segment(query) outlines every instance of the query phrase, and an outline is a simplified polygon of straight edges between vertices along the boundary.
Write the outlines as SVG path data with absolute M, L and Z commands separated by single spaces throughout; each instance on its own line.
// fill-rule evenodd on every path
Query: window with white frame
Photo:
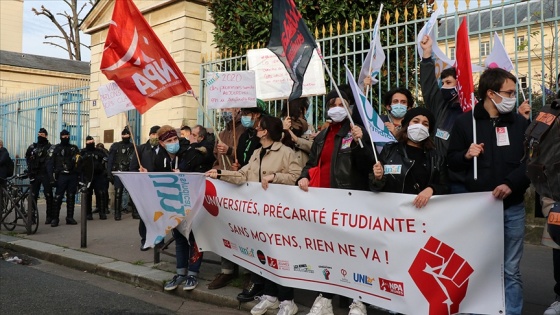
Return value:
M 516 43 L 515 50 L 518 51 L 522 51 L 524 50 L 526 45 L 525 36 L 520 35 L 522 36 L 516 36 Z
M 518 78 L 521 88 L 524 90 L 527 89 L 528 85 L 527 84 L 527 76 L 521 76 L 519 77 Z
M 450 54 L 449 52 L 449 57 L 451 60 L 455 60 L 455 54 L 456 48 L 454 47 L 450 47 L 449 50 Z
M 489 41 L 485 41 L 480 43 L 480 49 L 479 47 L 480 52 L 480 56 L 483 57 L 487 56 L 490 52 L 490 45 Z

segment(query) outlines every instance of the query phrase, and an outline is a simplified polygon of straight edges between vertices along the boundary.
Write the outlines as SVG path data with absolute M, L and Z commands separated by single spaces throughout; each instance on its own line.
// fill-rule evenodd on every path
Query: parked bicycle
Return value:
M 39 223 L 39 218 L 38 209 L 34 198 L 30 190 L 31 185 L 25 184 L 19 184 L 23 179 L 27 178 L 27 174 L 23 173 L 7 178 L 6 179 L 6 186 L 1 187 L 0 194 L 0 223 L 9 231 L 13 231 L 18 226 L 25 227 L 27 234 L 33 234 L 37 231 Z

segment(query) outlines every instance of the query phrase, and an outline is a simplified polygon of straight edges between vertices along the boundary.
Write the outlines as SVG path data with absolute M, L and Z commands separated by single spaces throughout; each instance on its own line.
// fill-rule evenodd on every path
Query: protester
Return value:
M 43 187 L 43 193 L 45 197 L 46 205 L 46 217 L 45 224 L 51 224 L 53 213 L 54 201 L 53 194 L 53 190 L 47 170 L 47 166 L 48 152 L 51 147 L 51 145 L 47 138 L 48 134 L 47 130 L 44 128 L 40 128 L 38 133 L 37 142 L 30 145 L 27 150 L 25 156 L 27 164 L 27 172 L 30 180 L 31 188 L 36 204 L 38 199 L 41 186 Z
M 278 184 L 291 185 L 295 184 L 297 178 L 301 171 L 301 167 L 297 163 L 295 159 L 293 150 L 287 147 L 280 142 L 283 134 L 282 122 L 279 118 L 268 116 L 262 116 L 256 128 L 258 137 L 262 147 L 256 150 L 251 157 L 249 163 L 243 167 L 238 171 L 219 170 L 213 169 L 207 172 L 206 176 L 223 180 L 231 183 L 240 184 L 248 182 L 260 182 L 264 190 L 268 188 L 270 183 Z M 294 297 L 294 290 L 277 284 L 265 278 L 264 283 L 264 291 L 262 297 L 259 297 L 260 302 L 252 308 L 251 313 L 255 315 L 265 314 L 268 309 L 273 309 L 280 308 L 278 314 L 285 315 L 293 315 L 297 313 L 298 309 L 296 305 L 293 301 Z
M 340 188 L 345 189 L 368 190 L 368 174 L 372 168 L 374 160 L 372 147 L 368 135 L 364 133 L 363 128 L 357 125 L 351 126 L 350 121 L 347 116 L 348 112 L 345 107 L 348 102 L 346 94 L 341 91 L 342 100 L 334 89 L 326 96 L 325 103 L 328 110 L 327 115 L 333 122 L 316 136 L 312 145 L 308 161 L 304 168 L 297 183 L 301 190 L 308 191 L 308 187 Z M 333 294 L 327 293 L 321 293 L 316 299 L 308 315 L 333 315 L 332 302 Z M 355 300 L 350 306 L 350 314 L 366 314 L 365 306 L 359 301 Z M 359 144 L 360 139 L 362 140 L 363 148 Z
M 408 89 L 401 87 L 396 87 L 385 93 L 383 100 L 387 114 L 385 115 L 380 115 L 381 119 L 390 132 L 395 136 L 400 129 L 402 120 L 408 109 L 412 108 L 414 105 L 414 99 L 411 93 Z
M 66 205 L 67 209 L 66 224 L 71 225 L 76 225 L 77 223 L 73 217 L 75 208 L 75 197 L 78 185 L 78 172 L 77 165 L 80 159 L 79 148 L 75 145 L 70 143 L 70 133 L 65 129 L 60 132 L 60 144 L 53 146 L 49 149 L 49 157 L 47 161 L 47 169 L 52 184 L 56 183 L 56 189 L 54 198 L 55 204 L 52 215 L 51 227 L 55 227 L 59 225 L 59 216 L 65 192 L 66 194 Z
M 107 179 L 104 183 L 103 191 L 104 191 L 103 195 L 106 198 L 102 201 L 105 203 L 105 214 L 109 214 L 110 213 L 109 208 L 109 196 L 108 192 L 110 183 Z M 109 154 L 109 151 L 105 148 L 103 143 L 96 143 L 96 148 L 104 152 L 104 153 L 108 158 Z M 101 206 L 100 205 L 101 200 L 97 198 L 96 199 L 96 209 L 91 213 L 98 213 Z
M 180 137 L 183 138 L 188 139 L 192 131 L 190 127 L 185 125 L 180 128 Z
M 529 122 L 514 111 L 516 100 L 516 77 L 501 68 L 486 69 L 480 77 L 478 85 L 478 94 L 482 99 L 473 109 L 474 113 L 468 112 L 458 117 L 453 127 L 450 139 L 448 155 L 448 165 L 453 170 L 466 172 L 465 185 L 468 192 L 491 191 L 494 197 L 504 201 L 504 265 L 506 314 L 511 315 L 521 314 L 523 303 L 522 281 L 519 266 L 522 254 L 525 222 L 525 211 L 523 201 L 525 191 L 530 183 L 525 173 L 526 167 L 524 161 L 524 132 Z M 476 122 L 476 131 L 477 143 L 473 142 L 473 116 Z M 474 159 L 478 158 L 475 178 Z
M 288 113 L 288 106 L 284 105 L 281 112 L 281 117 L 283 120 L 283 127 L 287 134 L 282 140 L 283 144 L 293 149 L 298 163 L 303 168 L 309 159 L 309 155 L 313 141 L 309 139 L 309 135 L 307 133 L 309 126 L 304 117 L 309 106 L 309 102 L 307 98 L 299 98 L 289 102 L 289 116 Z
M 11 159 L 8 150 L 4 147 L 3 142 L 4 141 L 0 140 L 0 189 L 6 185 L 6 179 L 8 176 L 8 165 L 10 162 L 9 160 Z
M 109 181 L 113 182 L 115 190 L 114 211 L 114 217 L 115 221 L 121 220 L 121 212 L 123 209 L 123 198 L 124 186 L 119 178 L 113 176 L 112 172 L 129 171 L 130 163 L 134 150 L 133 145 L 131 142 L 130 132 L 126 126 L 121 133 L 121 139 L 123 140 L 112 144 L 109 150 L 109 158 L 107 166 Z
M 414 207 L 423 208 L 434 194 L 444 194 L 448 192 L 445 156 L 440 155 L 435 148 L 433 141 L 430 135 L 434 133 L 435 118 L 429 109 L 421 108 L 414 108 L 407 111 L 402 121 L 402 128 L 397 134 L 397 142 L 388 144 L 383 149 L 377 163 L 373 166 L 373 172 L 370 176 L 372 191 L 379 191 L 412 194 L 418 195 L 413 202 Z M 383 168 L 390 163 L 391 167 Z
M 107 180 L 107 176 L 106 172 L 108 157 L 104 151 L 96 148 L 94 139 L 90 136 L 86 136 L 86 147 L 82 149 L 80 153 L 81 157 L 80 169 L 81 171 L 81 182 L 87 184 L 87 191 L 86 195 L 87 201 L 86 215 L 88 220 L 93 220 L 92 207 L 92 197 L 94 190 L 99 206 L 99 217 L 102 221 L 107 219 L 105 207 L 109 206 L 104 202 L 107 198 L 104 194 L 108 193 L 105 189 Z
M 256 135 L 257 133 L 255 126 L 258 125 L 260 118 L 266 114 L 262 107 L 264 107 L 264 102 L 263 105 L 254 107 L 244 108 L 241 109 L 241 123 L 246 129 L 239 137 L 236 159 L 234 169 L 239 169 L 248 163 L 254 151 L 261 146 L 259 139 Z
M 196 125 L 191 129 L 191 133 L 188 138 L 189 144 L 186 150 L 181 157 L 180 167 L 181 171 L 188 172 L 199 172 L 203 173 L 212 168 L 215 161 L 215 158 L 213 154 L 214 147 L 214 143 L 207 140 L 208 134 L 207 129 L 201 125 Z

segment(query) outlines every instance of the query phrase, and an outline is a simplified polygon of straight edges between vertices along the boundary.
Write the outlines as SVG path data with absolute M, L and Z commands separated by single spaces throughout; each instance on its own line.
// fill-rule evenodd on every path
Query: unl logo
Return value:
M 434 237 L 430 237 L 425 246 L 421 248 L 409 269 L 409 273 L 415 283 L 421 292 L 428 301 L 429 305 L 429 315 L 446 315 L 458 313 L 460 304 L 467 292 L 469 278 L 474 271 L 470 264 L 457 254 L 453 248 L 443 243 Z
M 269 266 L 275 269 L 278 269 L 278 264 L 277 259 L 273 258 L 272 259 L 269 255 L 269 257 L 267 257 L 267 261 Z

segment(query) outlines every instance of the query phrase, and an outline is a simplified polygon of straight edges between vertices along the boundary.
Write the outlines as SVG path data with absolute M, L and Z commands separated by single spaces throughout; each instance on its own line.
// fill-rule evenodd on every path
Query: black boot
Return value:
M 62 195 L 57 195 L 54 197 L 54 201 L 55 205 L 53 209 L 51 224 L 51 227 L 57 227 L 59 224 L 59 216 L 61 208 L 63 197 Z
M 140 219 L 140 217 L 137 209 L 134 203 L 134 202 L 131 201 L 130 203 L 132 208 L 132 218 L 135 219 Z
M 88 193 L 86 195 L 87 200 L 86 201 L 86 216 L 87 220 L 93 220 L 92 203 L 92 194 L 89 190 Z
M 122 197 L 123 195 L 123 188 L 117 188 L 116 190 L 115 188 L 115 193 L 114 212 L 114 219 L 117 221 L 121 220 Z
M 67 209 L 66 224 L 71 225 L 77 225 L 77 221 L 73 218 L 74 214 L 75 200 L 75 194 L 67 194 Z
M 106 214 L 110 214 L 110 208 L 109 210 L 110 201 L 109 197 L 108 190 L 104 190 L 103 192 L 105 200 L 104 204 L 105 206 L 105 212 Z
M 47 193 L 45 194 L 46 206 L 46 217 L 45 224 L 51 224 L 52 219 L 53 215 L 53 207 L 55 206 L 53 197 L 52 193 Z
M 101 191 L 97 196 L 96 194 L 96 199 L 98 204 L 99 210 L 99 218 L 102 220 L 106 220 L 107 218 L 106 212 L 107 204 L 105 203 L 106 199 L 106 195 L 105 197 L 106 192 L 105 191 Z

